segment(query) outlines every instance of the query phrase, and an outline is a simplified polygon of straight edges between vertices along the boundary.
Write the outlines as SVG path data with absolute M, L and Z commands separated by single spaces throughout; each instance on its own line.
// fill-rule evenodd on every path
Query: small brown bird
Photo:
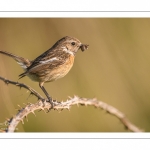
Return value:
M 53 104 L 52 99 L 46 90 L 43 85 L 45 82 L 49 82 L 54 81 L 58 79 L 63 77 L 69 72 L 73 65 L 76 52 L 80 49 L 83 51 L 89 48 L 87 44 L 83 44 L 76 38 L 68 36 L 66 36 L 59 40 L 49 49 L 32 61 L 29 60 L 10 53 L 5 51 L 1 51 L 0 49 L 0 53 L 4 54 L 11 57 L 15 60 L 16 60 L 19 65 L 26 71 L 18 76 L 20 77 L 19 79 L 25 76 L 27 76 L 32 80 L 38 82 L 40 87 L 43 91 L 47 97 L 51 105 L 51 108 L 53 108 Z

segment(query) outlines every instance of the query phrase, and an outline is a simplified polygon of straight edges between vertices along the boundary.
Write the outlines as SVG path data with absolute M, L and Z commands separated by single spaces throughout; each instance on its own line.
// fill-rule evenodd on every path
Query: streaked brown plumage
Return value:
M 31 79 L 39 83 L 40 88 L 41 88 L 47 97 L 49 102 L 50 102 L 52 107 L 53 107 L 53 103 L 51 98 L 45 89 L 43 85 L 46 82 L 50 82 L 58 79 L 63 77 L 69 72 L 73 65 L 76 52 L 81 48 L 82 51 L 86 50 L 88 47 L 88 45 L 84 44 L 83 44 L 77 39 L 72 37 L 66 36 L 59 40 L 49 49 L 32 61 L 29 60 L 15 55 L 5 51 L 1 51 L 0 49 L 0 53 L 4 54 L 13 58 L 18 62 L 25 71 L 25 72 L 19 75 L 20 78 L 27 76 Z

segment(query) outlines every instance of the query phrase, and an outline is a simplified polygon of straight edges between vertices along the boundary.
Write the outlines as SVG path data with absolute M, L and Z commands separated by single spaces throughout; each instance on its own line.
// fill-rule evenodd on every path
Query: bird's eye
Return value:
M 70 43 L 74 46 L 75 44 L 75 42 Z

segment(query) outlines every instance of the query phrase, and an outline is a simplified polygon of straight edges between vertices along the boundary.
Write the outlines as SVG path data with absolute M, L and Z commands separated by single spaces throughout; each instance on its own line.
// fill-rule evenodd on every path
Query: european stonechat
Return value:
M 83 44 L 76 38 L 68 36 L 65 36 L 59 40 L 49 49 L 32 61 L 29 60 L 10 53 L 5 51 L 1 51 L 0 49 L 0 53 L 4 54 L 11 57 L 15 60 L 16 60 L 19 65 L 23 68 L 25 72 L 19 75 L 20 78 L 19 79 L 25 76 L 27 76 L 32 80 L 38 82 L 40 87 L 43 91 L 47 97 L 51 105 L 51 108 L 53 108 L 53 104 L 52 99 L 46 90 L 43 85 L 45 82 L 49 82 L 54 81 L 58 79 L 63 77 L 69 72 L 73 65 L 75 56 L 78 50 L 80 49 L 83 51 L 89 48 L 87 44 Z

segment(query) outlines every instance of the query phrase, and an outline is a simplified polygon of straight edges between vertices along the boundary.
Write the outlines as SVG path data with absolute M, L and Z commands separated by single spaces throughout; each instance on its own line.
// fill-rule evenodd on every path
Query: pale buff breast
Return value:
M 61 65 L 55 69 L 51 71 L 50 75 L 47 81 L 45 82 L 49 82 L 62 78 L 63 77 L 69 72 L 73 65 L 74 61 L 74 56 L 70 56 L 66 62 L 65 64 Z

